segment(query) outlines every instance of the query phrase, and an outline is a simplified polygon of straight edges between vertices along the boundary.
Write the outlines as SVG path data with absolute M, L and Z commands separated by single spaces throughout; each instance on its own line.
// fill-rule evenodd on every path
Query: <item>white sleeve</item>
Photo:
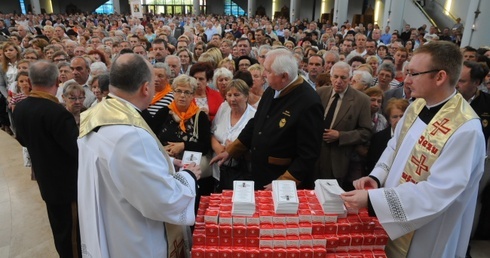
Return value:
M 441 214 L 469 189 L 473 187 L 477 187 L 483 171 L 484 147 L 483 135 L 478 120 L 471 120 L 463 125 L 447 142 L 440 155 L 430 169 L 430 175 L 427 180 L 417 184 L 405 183 L 393 188 L 383 188 L 368 191 L 369 197 L 380 223 L 393 240 L 430 222 Z
M 154 220 L 168 222 L 181 225 L 192 225 L 195 220 L 194 208 L 196 192 L 194 179 L 186 172 L 180 172 L 172 176 L 168 169 L 169 165 L 163 155 L 158 148 L 154 138 L 143 129 L 135 127 L 130 127 L 130 129 L 124 131 L 124 133 L 115 144 L 114 152 L 109 162 L 109 170 L 114 183 L 123 197 L 136 209 L 141 212 L 143 216 Z

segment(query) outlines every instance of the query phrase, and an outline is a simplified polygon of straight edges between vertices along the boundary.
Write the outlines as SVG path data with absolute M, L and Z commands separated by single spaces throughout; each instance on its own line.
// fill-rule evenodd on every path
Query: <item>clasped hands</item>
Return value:
M 175 157 L 183 152 L 185 147 L 184 142 L 168 142 L 168 145 L 164 146 L 165 151 L 170 155 L 170 156 Z

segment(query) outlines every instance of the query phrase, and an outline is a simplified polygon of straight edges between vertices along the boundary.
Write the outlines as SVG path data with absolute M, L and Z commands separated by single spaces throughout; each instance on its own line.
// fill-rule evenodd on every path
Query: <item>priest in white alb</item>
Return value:
M 196 182 L 201 173 L 199 167 L 192 164 L 185 170 L 176 173 L 172 162 L 142 116 L 141 111 L 147 108 L 155 93 L 151 64 L 140 56 L 133 54 L 123 54 L 113 63 L 110 75 L 110 93 L 108 98 L 81 115 L 80 134 L 78 142 L 79 152 L 79 165 L 78 192 L 80 227 L 83 257 L 107 258 L 112 257 L 124 258 L 145 257 L 182 257 L 185 253 L 184 235 L 187 227 L 195 222 L 195 210 Z
M 375 215 L 392 240 L 386 246 L 387 257 L 465 257 L 473 222 L 479 181 L 484 170 L 485 148 L 484 138 L 478 117 L 460 94 L 456 92 L 455 86 L 460 74 L 462 63 L 462 55 L 458 47 L 450 42 L 437 41 L 421 46 L 415 52 L 408 66 L 405 82 L 412 91 L 412 96 L 417 98 L 409 107 L 400 121 L 391 140 L 370 175 L 354 181 L 355 190 L 342 195 L 343 201 L 355 207 L 368 207 L 370 214 Z

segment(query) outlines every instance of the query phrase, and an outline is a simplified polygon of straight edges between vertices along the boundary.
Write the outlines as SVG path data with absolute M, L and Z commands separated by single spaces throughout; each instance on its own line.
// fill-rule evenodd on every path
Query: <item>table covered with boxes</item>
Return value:
M 296 190 L 294 182 L 290 181 L 273 181 L 273 191 L 253 191 L 253 182 L 247 181 L 235 181 L 234 190 L 224 191 L 220 194 L 214 194 L 201 197 L 193 235 L 191 257 L 196 258 L 225 258 L 229 257 L 266 258 L 295 258 L 356 257 L 361 258 L 374 257 L 378 258 L 386 257 L 384 248 L 388 240 L 388 236 L 375 217 L 370 217 L 365 209 L 358 210 L 350 209 L 334 199 L 339 197 L 338 185 L 335 180 L 318 180 L 315 184 L 315 190 Z

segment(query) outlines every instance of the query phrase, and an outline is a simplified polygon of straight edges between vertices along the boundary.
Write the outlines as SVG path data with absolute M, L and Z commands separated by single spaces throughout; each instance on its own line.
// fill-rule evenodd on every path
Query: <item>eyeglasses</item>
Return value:
M 409 71 L 406 72 L 406 76 L 408 77 L 408 76 L 412 77 L 420 75 L 429 73 L 438 72 L 441 70 L 439 69 L 434 69 L 430 70 L 421 72 L 413 73 Z
M 85 97 L 69 97 L 68 99 L 71 101 L 81 101 L 85 100 Z
M 174 94 L 182 95 L 182 94 L 188 97 L 194 94 L 192 93 L 194 92 L 189 91 L 175 90 L 174 89 Z

